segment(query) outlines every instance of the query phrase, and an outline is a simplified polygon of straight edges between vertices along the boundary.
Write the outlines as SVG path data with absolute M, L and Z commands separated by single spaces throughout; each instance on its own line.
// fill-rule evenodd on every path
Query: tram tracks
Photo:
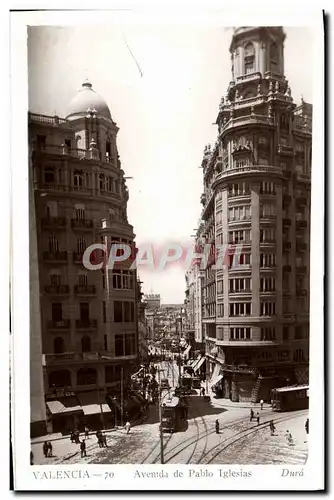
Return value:
M 219 455 L 228 448 L 236 443 L 252 434 L 256 433 L 268 425 L 268 420 L 257 426 L 257 427 L 245 430 L 242 430 L 230 436 L 214 446 L 206 453 L 202 456 L 200 461 L 197 462 L 197 464 L 209 464 Z M 274 423 L 281 423 L 299 417 L 299 416 L 307 414 L 307 410 L 301 410 L 298 414 L 290 415 L 285 415 L 279 418 L 273 419 Z M 205 460 L 203 463 L 203 459 Z

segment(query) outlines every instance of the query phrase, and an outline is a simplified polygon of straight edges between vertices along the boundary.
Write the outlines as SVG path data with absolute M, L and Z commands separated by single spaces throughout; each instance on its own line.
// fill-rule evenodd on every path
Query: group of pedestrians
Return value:
M 107 437 L 106 437 L 105 433 L 100 430 L 99 429 L 96 433 L 97 440 L 100 448 L 108 447 L 107 441 Z
M 52 454 L 53 449 L 52 445 L 50 441 L 49 442 L 45 441 L 43 445 L 43 451 L 45 458 L 54 456 Z
M 250 422 L 252 422 L 254 418 L 255 419 L 256 419 L 258 427 L 260 424 L 260 416 L 258 411 L 256 414 L 256 416 L 254 411 L 251 407 L 250 414 Z

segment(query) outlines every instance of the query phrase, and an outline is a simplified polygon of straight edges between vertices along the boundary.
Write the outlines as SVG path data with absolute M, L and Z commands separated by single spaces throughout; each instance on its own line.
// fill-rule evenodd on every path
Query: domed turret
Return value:
M 75 97 L 72 100 L 68 108 L 68 112 L 66 118 L 71 120 L 86 116 L 88 111 L 93 111 L 96 115 L 112 120 L 111 115 L 109 108 L 107 104 L 101 96 L 99 96 L 93 88 L 91 82 L 85 81 L 82 85 Z

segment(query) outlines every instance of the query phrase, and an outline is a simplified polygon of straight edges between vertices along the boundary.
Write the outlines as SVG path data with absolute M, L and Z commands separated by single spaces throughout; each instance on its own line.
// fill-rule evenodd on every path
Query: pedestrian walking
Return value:
M 256 417 L 257 423 L 258 427 L 260 424 L 260 416 L 258 412 L 257 413 Z
M 261 398 L 260 405 L 261 410 L 263 410 L 263 408 L 264 402 Z
M 273 421 L 274 420 L 271 420 L 269 425 L 271 433 L 271 436 L 273 436 L 275 431 L 275 427 Z
M 215 424 L 215 428 L 216 434 L 219 434 L 219 421 L 220 420 L 216 419 Z
M 52 453 L 53 449 L 51 442 L 49 440 L 48 445 L 48 456 L 51 457 L 52 457 Z
M 108 447 L 107 441 L 107 437 L 106 437 L 105 433 L 103 433 L 102 438 L 104 447 Z
M 309 419 L 308 417 L 305 423 L 305 429 L 307 436 L 309 433 Z
M 30 453 L 30 465 L 34 465 L 34 456 L 32 450 Z
M 89 435 L 89 429 L 87 425 L 85 427 L 85 439 L 88 439 Z
M 86 445 L 85 440 L 82 440 L 80 444 L 81 456 L 81 458 L 88 456 L 86 454 Z
M 250 414 L 250 421 L 251 423 L 254 417 L 254 412 L 252 408 L 251 407 Z
M 130 422 L 128 421 L 127 421 L 124 427 L 125 431 L 126 429 L 126 434 L 129 434 L 131 426 Z
M 72 429 L 70 437 L 71 443 L 75 443 L 76 441 L 76 439 L 74 431 Z
M 293 439 L 292 435 L 288 429 L 286 432 L 286 436 L 289 446 L 292 446 L 293 444 Z
M 48 456 L 48 444 L 46 440 L 43 445 L 43 451 L 45 458 Z

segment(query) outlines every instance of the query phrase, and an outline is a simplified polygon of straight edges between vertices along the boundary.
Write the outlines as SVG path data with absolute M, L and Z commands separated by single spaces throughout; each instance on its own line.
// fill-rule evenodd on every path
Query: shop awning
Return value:
M 199 370 L 199 369 L 203 364 L 206 360 L 207 359 L 203 356 L 198 362 L 194 368 L 192 369 L 195 371 Z
M 211 383 L 211 387 L 215 386 L 219 382 L 223 379 L 223 375 L 219 375 L 213 380 L 212 378 Z
M 198 362 L 200 361 L 201 357 L 202 356 L 198 356 L 196 359 L 196 360 L 193 361 L 191 365 L 192 368 L 194 369 Z
M 214 369 L 210 382 L 210 386 L 212 386 L 216 384 L 220 373 L 220 365 L 218 364 L 216 364 L 214 368 Z
M 102 405 L 102 412 L 105 413 L 111 412 L 111 411 L 110 407 L 106 404 L 98 405 L 99 404 L 94 404 L 92 405 L 87 405 L 82 407 L 84 414 L 87 415 L 100 414 L 101 412 L 101 407 Z
M 66 406 L 66 401 L 65 404 L 61 401 L 47 401 L 46 404 L 48 408 L 52 415 L 67 414 L 71 412 L 80 412 L 83 410 L 81 406 L 79 404 L 75 405 L 76 406 L 70 405 Z

